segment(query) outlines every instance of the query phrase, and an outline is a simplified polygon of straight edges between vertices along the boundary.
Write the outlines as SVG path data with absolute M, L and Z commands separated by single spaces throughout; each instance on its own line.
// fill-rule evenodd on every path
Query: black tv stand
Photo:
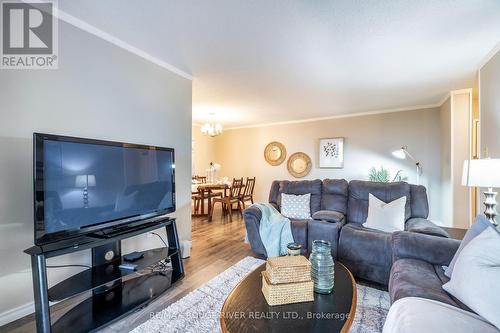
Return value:
M 89 332 L 94 331 L 119 319 L 138 308 L 145 306 L 165 291 L 173 284 L 185 275 L 179 249 L 179 243 L 175 220 L 164 215 L 146 220 L 142 223 L 127 229 L 117 229 L 110 233 L 96 234 L 30 248 L 24 251 L 31 256 L 37 332 Z M 119 265 L 125 262 L 121 252 L 121 240 L 157 229 L 166 228 L 168 246 L 142 251 L 145 256 L 135 262 L 138 272 L 120 269 Z M 74 275 L 50 287 L 48 285 L 46 259 L 91 248 L 92 254 L 92 267 Z M 52 324 L 49 302 L 57 302 L 72 304 L 69 310 Z M 75 306 L 75 296 L 83 300 Z M 150 269 L 156 265 L 156 269 Z

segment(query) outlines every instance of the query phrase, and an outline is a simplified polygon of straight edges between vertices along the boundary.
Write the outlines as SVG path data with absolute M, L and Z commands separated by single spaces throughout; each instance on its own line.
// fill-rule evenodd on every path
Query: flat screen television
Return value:
M 41 245 L 75 237 L 113 227 L 124 227 L 128 224 L 175 211 L 175 172 L 174 149 L 125 143 L 34 133 L 33 139 L 34 147 L 34 204 L 35 226 L 35 244 Z

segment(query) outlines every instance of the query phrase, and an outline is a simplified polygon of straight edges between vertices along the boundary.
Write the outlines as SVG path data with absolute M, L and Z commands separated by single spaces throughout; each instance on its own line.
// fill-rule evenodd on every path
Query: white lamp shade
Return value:
M 91 187 L 97 186 L 96 185 L 96 180 L 95 175 L 87 175 L 88 179 L 88 185 L 86 186 Z
M 462 185 L 472 187 L 500 187 L 500 159 L 479 159 L 475 160 L 468 160 L 464 161 L 462 179 Z
M 95 175 L 78 175 L 77 177 L 76 175 L 75 186 L 76 187 L 92 187 L 96 186 L 96 180 Z

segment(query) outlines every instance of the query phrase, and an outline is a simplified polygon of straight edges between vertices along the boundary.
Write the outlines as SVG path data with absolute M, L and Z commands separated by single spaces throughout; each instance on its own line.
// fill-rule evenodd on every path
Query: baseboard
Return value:
M 185 241 L 180 241 L 180 246 L 181 258 L 184 259 L 189 258 L 192 246 L 192 242 L 187 240 Z
M 2 313 L 0 313 L 0 326 L 2 326 L 21 318 L 27 315 L 34 313 L 35 310 L 33 301 L 29 303 L 25 304 L 14 308 L 9 310 Z

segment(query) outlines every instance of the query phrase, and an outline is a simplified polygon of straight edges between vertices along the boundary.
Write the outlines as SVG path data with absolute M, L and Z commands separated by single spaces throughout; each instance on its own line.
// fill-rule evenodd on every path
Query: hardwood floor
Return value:
M 157 312 L 186 295 L 190 292 L 247 256 L 252 256 L 249 244 L 244 243 L 245 231 L 243 220 L 236 211 L 233 216 L 233 221 L 229 222 L 228 217 L 222 218 L 220 210 L 216 210 L 212 221 L 208 222 L 207 218 L 194 217 L 192 222 L 192 246 L 191 257 L 184 260 L 185 278 L 178 282 L 164 294 L 146 307 L 135 312 L 102 330 L 104 332 L 127 332 L 149 319 L 151 315 Z M 30 315 L 1 327 L 0 332 L 22 333 L 35 332 L 34 316 Z M 52 313 L 56 316 L 68 309 L 56 309 Z

